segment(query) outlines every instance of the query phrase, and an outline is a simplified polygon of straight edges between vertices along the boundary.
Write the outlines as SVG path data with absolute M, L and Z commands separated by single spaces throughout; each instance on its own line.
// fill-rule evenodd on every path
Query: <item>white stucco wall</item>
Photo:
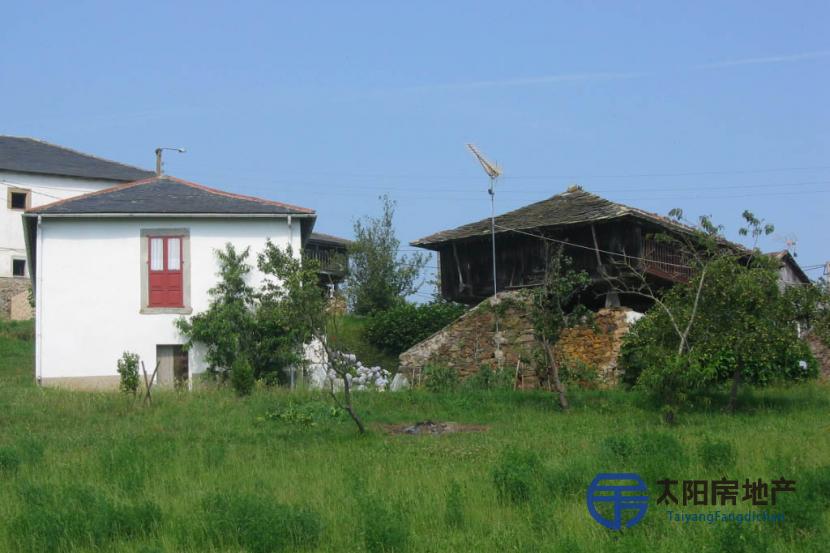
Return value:
M 31 191 L 30 207 L 35 207 L 59 200 L 110 187 L 121 183 L 117 181 L 111 181 L 21 173 L 4 171 L 0 171 L 0 277 L 12 277 L 12 258 L 26 259 L 22 222 L 22 211 L 8 209 L 8 188 L 27 189 Z
M 156 365 L 156 345 L 182 344 L 183 340 L 174 327 L 174 322 L 181 314 L 141 314 L 141 271 L 140 234 L 142 229 L 187 228 L 190 233 L 191 304 L 194 313 L 204 311 L 209 305 L 208 290 L 216 284 L 218 267 L 215 252 L 229 242 L 240 250 L 251 246 L 250 265 L 255 266 L 257 253 L 263 250 L 267 237 L 282 248 L 290 244 L 298 256 L 301 247 L 300 221 L 295 218 L 290 228 L 286 219 L 259 218 L 251 219 L 227 218 L 79 219 L 54 219 L 44 218 L 39 233 L 36 355 L 38 376 L 42 378 L 95 377 L 116 375 L 116 362 L 124 350 L 138 353 L 150 373 Z M 201 353 L 196 348 L 190 352 L 189 365 L 193 373 L 205 371 L 205 365 Z M 262 281 L 262 274 L 254 268 L 250 275 L 250 283 L 256 285 Z

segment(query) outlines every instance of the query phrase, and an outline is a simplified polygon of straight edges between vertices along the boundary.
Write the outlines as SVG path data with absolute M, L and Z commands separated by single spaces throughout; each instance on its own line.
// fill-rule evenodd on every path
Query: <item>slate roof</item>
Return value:
M 0 170 L 31 173 L 120 181 L 130 181 L 150 177 L 153 173 L 140 168 L 105 159 L 32 138 L 8 136 L 0 136 Z
M 575 186 L 565 192 L 496 217 L 496 233 L 509 232 L 505 229 L 526 230 L 543 227 L 582 224 L 630 216 L 649 221 L 668 228 L 683 232 L 689 232 L 689 227 L 667 218 L 649 212 L 610 201 Z M 487 218 L 479 221 L 436 233 L 412 242 L 411 245 L 435 250 L 441 243 L 470 238 L 489 236 L 491 231 L 491 220 Z
M 331 245 L 343 247 L 348 247 L 352 242 L 351 240 L 323 233 L 314 232 L 309 235 L 309 241 L 327 245 Z
M 314 215 L 314 210 L 250 196 L 233 194 L 169 176 L 163 175 L 116 186 L 29 209 L 26 213 L 32 215 L 72 215 L 87 216 L 101 214 L 238 214 L 263 215 L 297 214 Z

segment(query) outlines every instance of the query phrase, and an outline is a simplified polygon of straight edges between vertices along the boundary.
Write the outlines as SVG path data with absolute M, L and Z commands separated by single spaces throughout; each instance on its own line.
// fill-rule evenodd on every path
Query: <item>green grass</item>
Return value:
M 681 415 L 675 428 L 662 425 L 659 413 L 639 395 L 622 391 L 573 393 L 571 413 L 561 414 L 551 394 L 500 392 L 441 394 L 414 392 L 357 395 L 356 403 L 371 431 L 361 438 L 347 418 L 330 416 L 323 397 L 261 389 L 241 400 L 227 390 L 204 389 L 193 393 L 160 392 L 148 409 L 121 395 L 40 389 L 32 384 L 30 327 L 0 325 L 0 551 L 160 552 L 381 551 L 541 551 L 662 551 L 702 553 L 710 551 L 826 551 L 830 521 L 830 393 L 825 385 L 814 384 L 744 393 L 738 415 L 725 414 L 721 397 L 705 408 Z M 584 493 L 597 471 L 639 471 L 657 494 L 654 479 L 796 478 L 798 492 L 785 501 L 786 523 L 773 527 L 667 523 L 664 509 L 653 505 L 644 522 L 623 533 L 608 532 L 587 516 Z M 488 432 L 432 436 L 390 436 L 379 425 L 426 419 L 488 425 Z M 313 421 L 267 416 L 290 405 L 310 404 Z
M 335 335 L 341 349 L 355 354 L 362 363 L 367 366 L 379 366 L 392 372 L 396 371 L 399 363 L 397 356 L 389 354 L 373 346 L 366 341 L 363 334 L 367 321 L 365 317 L 350 315 L 345 315 L 338 318 L 336 332 L 329 333 Z

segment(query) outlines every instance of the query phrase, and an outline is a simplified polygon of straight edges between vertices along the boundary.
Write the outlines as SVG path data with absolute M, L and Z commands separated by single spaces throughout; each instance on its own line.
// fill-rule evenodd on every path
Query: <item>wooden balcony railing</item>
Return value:
M 680 252 L 673 244 L 650 239 L 643 239 L 641 267 L 646 273 L 676 282 L 686 282 L 690 280 L 692 273 L 688 258 Z
M 344 252 L 335 249 L 313 247 L 305 249 L 304 254 L 307 258 L 316 260 L 320 263 L 320 272 L 336 275 L 345 275 L 347 266 L 346 256 Z

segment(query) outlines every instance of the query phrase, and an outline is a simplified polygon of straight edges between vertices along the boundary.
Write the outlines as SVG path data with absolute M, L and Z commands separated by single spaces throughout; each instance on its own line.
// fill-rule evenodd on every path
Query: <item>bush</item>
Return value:
M 462 315 L 466 308 L 459 304 L 440 302 L 425 304 L 416 304 L 404 303 L 385 311 L 377 312 L 369 318 L 365 330 L 365 335 L 368 342 L 378 348 L 390 354 L 397 355 L 423 340 L 452 322 Z
M 223 494 L 218 493 L 207 497 L 203 502 L 203 509 L 205 517 L 206 538 L 215 548 L 223 550 L 240 547 L 251 553 L 270 553 L 276 551 L 289 551 L 301 549 L 313 549 L 318 545 L 322 531 L 322 523 L 319 515 L 311 509 L 294 507 L 277 502 L 267 497 L 229 492 Z
M 510 369 L 505 368 L 494 370 L 487 364 L 481 364 L 479 371 L 464 380 L 464 387 L 473 390 L 501 390 L 512 389 L 515 383 L 514 374 Z
M 134 395 L 137 393 L 139 385 L 139 357 L 137 354 L 125 351 L 117 363 L 117 371 L 120 376 L 120 383 L 119 387 L 122 392 Z
M 456 368 L 434 365 L 427 365 L 423 370 L 425 379 L 424 385 L 430 392 L 438 392 L 453 391 L 457 389 L 459 382 L 459 376 Z
M 499 461 L 492 471 L 492 476 L 499 500 L 503 502 L 511 502 L 515 504 L 522 504 L 527 503 L 531 500 L 543 474 L 543 470 L 540 459 L 534 452 L 508 449 L 502 455 Z
M 250 395 L 253 390 L 255 383 L 254 371 L 247 359 L 241 356 L 236 358 L 231 369 L 231 383 L 234 389 L 239 396 L 243 396 Z
M 344 417 L 344 411 L 338 407 L 334 406 L 322 401 L 307 401 L 303 402 L 290 399 L 286 404 L 277 406 L 274 410 L 266 412 L 265 419 L 303 427 L 314 427 L 327 420 L 342 420 Z
M 562 373 L 562 378 L 568 382 L 583 388 L 592 389 L 596 388 L 599 382 L 599 377 L 597 367 L 578 359 L 570 359 L 562 365 L 561 369 Z

